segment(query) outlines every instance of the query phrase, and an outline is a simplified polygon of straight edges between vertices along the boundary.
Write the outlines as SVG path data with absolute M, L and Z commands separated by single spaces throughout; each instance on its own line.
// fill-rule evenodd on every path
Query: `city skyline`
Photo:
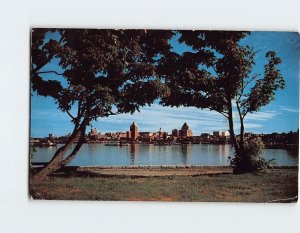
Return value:
M 298 131 L 299 125 L 299 50 L 300 52 L 299 34 L 291 32 L 254 32 L 241 42 L 250 45 L 258 52 L 256 60 L 257 65 L 252 73 L 262 73 L 265 62 L 264 54 L 269 50 L 274 50 L 282 60 L 282 64 L 279 67 L 286 82 L 286 88 L 277 92 L 275 96 L 275 100 L 255 113 L 247 115 L 245 119 L 245 124 L 246 132 L 263 133 Z M 110 132 L 125 131 L 132 122 L 136 120 L 143 131 L 159 130 L 160 127 L 167 132 L 179 127 L 183 122 L 187 122 L 196 135 L 217 130 L 224 131 L 228 130 L 228 126 L 227 119 L 216 112 L 206 110 L 202 110 L 191 107 L 181 107 L 177 108 L 165 107 L 160 106 L 157 101 L 151 106 L 147 106 L 143 107 L 137 112 L 132 115 L 128 114 L 123 114 L 106 118 L 98 118 L 98 122 L 93 122 L 91 127 L 95 127 L 102 132 Z M 66 114 L 57 109 L 53 99 L 34 95 L 31 98 L 31 137 L 41 137 L 46 136 L 50 133 L 60 136 L 68 134 L 72 131 L 73 126 Z M 173 39 L 171 42 L 174 51 L 181 53 L 190 49 L 186 46 L 178 43 Z M 57 61 L 54 61 L 44 69 L 58 69 Z M 238 133 L 238 125 L 235 125 L 237 135 Z

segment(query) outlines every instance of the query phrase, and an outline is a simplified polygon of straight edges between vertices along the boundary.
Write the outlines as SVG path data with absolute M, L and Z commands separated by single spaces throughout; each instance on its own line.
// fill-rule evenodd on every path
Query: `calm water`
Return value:
M 183 145 L 161 146 L 136 144 L 127 146 L 106 146 L 102 144 L 84 144 L 80 150 L 77 156 L 69 165 L 80 166 L 89 166 L 106 165 L 110 166 L 115 165 L 209 165 L 213 166 L 220 165 L 229 165 L 228 156 L 233 156 L 233 150 L 230 145 L 203 145 L 199 144 L 189 145 Z M 282 149 L 265 149 L 263 155 L 264 159 L 270 159 L 275 158 L 277 165 L 293 166 L 298 165 L 298 156 Z M 46 162 L 50 160 L 57 148 L 55 147 L 47 147 L 45 148 L 36 148 L 36 151 L 33 156 L 33 162 Z

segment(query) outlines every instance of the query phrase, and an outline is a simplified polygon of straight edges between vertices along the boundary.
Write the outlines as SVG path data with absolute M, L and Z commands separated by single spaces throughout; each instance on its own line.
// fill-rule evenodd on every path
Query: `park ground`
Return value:
M 192 167 L 166 168 L 162 167 L 154 168 L 146 168 L 134 167 L 132 168 L 80 168 L 75 171 L 62 172 L 48 178 L 42 182 L 37 184 L 29 182 L 29 197 L 35 199 L 62 200 L 95 200 L 118 201 L 182 201 L 187 202 L 191 201 L 202 202 L 296 202 L 298 194 L 298 167 L 288 168 L 278 168 L 270 169 L 265 172 L 256 174 L 245 174 L 235 175 L 229 167 Z

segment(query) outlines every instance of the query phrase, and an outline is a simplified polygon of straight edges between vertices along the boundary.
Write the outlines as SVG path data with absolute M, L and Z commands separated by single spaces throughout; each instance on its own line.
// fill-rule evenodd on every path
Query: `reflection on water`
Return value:
M 223 158 L 223 151 L 222 150 L 223 146 L 221 145 L 217 146 L 219 147 L 219 160 L 221 161 Z
M 181 160 L 184 165 L 188 164 L 187 163 L 188 148 L 188 145 L 181 145 L 181 150 L 182 160 Z
M 153 145 L 133 144 L 126 146 L 106 146 L 102 144 L 84 144 L 76 157 L 69 165 L 88 166 L 106 165 L 110 166 L 129 165 L 208 165 L 213 166 L 217 165 L 221 166 L 225 166 L 229 165 L 228 156 L 233 156 L 233 150 L 231 145 L 203 145 L 199 144 L 187 145 L 159 146 Z M 277 165 L 294 166 L 298 165 L 298 155 L 294 153 L 281 149 L 265 149 L 263 155 L 264 159 L 271 159 L 275 158 Z M 32 160 L 34 162 L 46 162 L 50 160 L 55 152 L 58 147 L 54 147 L 36 148 Z
M 137 157 L 138 156 L 137 149 L 137 144 L 130 144 L 129 149 L 130 147 L 130 155 L 131 165 L 136 165 Z

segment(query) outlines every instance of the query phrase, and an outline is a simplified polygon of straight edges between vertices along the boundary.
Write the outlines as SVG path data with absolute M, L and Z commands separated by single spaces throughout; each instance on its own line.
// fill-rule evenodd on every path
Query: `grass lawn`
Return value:
M 33 199 L 82 200 L 110 200 L 115 201 L 119 200 L 126 201 L 187 201 L 210 202 L 266 202 L 277 199 L 282 199 L 294 197 L 298 195 L 298 169 L 274 169 L 261 174 L 244 174 L 240 175 L 226 174 L 191 176 L 174 176 L 152 177 L 137 178 L 129 177 L 122 178 L 114 177 L 52 177 L 47 179 L 40 184 L 31 184 L 29 188 L 30 195 Z

